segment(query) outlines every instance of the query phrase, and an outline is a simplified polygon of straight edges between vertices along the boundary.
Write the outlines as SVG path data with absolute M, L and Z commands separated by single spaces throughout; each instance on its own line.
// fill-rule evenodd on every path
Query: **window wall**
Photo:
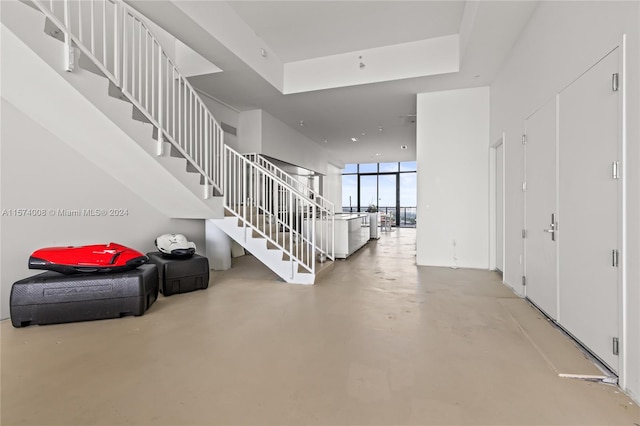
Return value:
M 408 227 L 415 227 L 416 219 L 416 162 L 408 162 L 347 164 L 343 170 L 342 178 L 343 212 L 363 212 L 373 208 L 388 216 L 393 226 Z

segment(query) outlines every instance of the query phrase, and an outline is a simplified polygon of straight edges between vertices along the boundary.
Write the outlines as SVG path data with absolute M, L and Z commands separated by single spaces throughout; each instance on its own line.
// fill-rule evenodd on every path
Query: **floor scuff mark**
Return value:
M 562 373 L 558 373 L 559 377 L 575 379 L 593 382 L 597 382 L 606 384 L 610 384 L 617 385 L 618 381 L 616 377 L 603 376 L 599 375 L 570 374 Z

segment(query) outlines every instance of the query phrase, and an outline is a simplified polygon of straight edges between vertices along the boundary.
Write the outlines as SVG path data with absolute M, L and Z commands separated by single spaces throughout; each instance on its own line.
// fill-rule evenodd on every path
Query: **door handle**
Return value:
M 551 215 L 551 221 L 550 228 L 548 229 L 544 229 L 543 232 L 546 232 L 551 233 L 551 237 L 552 241 L 555 241 L 556 224 L 555 215 L 553 212 Z

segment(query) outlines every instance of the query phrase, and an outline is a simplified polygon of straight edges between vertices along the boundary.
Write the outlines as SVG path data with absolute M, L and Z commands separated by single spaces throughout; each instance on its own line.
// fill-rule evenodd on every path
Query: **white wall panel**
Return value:
M 449 266 L 489 268 L 489 87 L 419 94 L 417 101 L 417 162 L 418 166 L 417 185 L 417 265 Z

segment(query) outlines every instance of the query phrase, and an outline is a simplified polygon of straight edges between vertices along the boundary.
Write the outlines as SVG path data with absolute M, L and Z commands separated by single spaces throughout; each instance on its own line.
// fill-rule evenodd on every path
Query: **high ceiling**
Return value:
M 381 47 L 409 45 L 414 42 L 459 34 L 459 71 L 382 81 L 288 94 L 284 94 L 238 50 L 244 46 L 234 45 L 206 27 L 206 16 L 214 16 L 209 1 L 129 1 L 132 5 L 221 68 L 223 72 L 192 77 L 191 82 L 197 88 L 240 111 L 260 108 L 284 122 L 328 150 L 336 162 L 378 162 L 415 160 L 416 150 L 415 129 L 416 93 L 484 86 L 491 83 L 535 8 L 536 1 L 237 1 L 225 2 L 234 19 L 239 19 L 229 31 L 247 30 L 247 40 L 254 39 L 282 64 L 299 63 L 336 58 L 341 54 L 355 54 L 365 50 L 371 56 Z M 410 58 L 397 61 L 397 70 L 413 66 Z M 334 69 L 317 66 L 317 78 L 322 79 L 325 73 Z
M 426 39 L 447 35 L 455 34 L 459 32 L 465 1 L 449 1 L 312 1 L 237 1 L 228 3 L 236 12 L 275 52 L 283 62 L 288 62 Z

